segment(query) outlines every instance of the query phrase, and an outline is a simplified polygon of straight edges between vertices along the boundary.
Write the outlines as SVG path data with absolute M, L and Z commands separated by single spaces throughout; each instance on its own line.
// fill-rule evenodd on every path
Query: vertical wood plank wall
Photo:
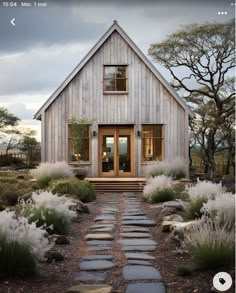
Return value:
M 177 157 L 184 157 L 188 163 L 188 135 L 188 115 L 182 107 L 171 95 L 119 34 L 115 31 L 75 77 L 66 87 L 49 107 L 42 116 L 42 140 L 44 144 L 42 148 L 42 159 L 48 161 L 67 160 L 68 154 L 68 136 L 67 121 L 71 114 L 81 117 L 85 117 L 94 120 L 92 130 L 98 131 L 98 124 L 109 124 L 134 124 L 136 130 L 141 129 L 141 125 L 146 123 L 160 124 L 164 124 L 164 159 L 171 160 Z M 124 95 L 103 95 L 103 65 L 111 65 L 128 64 L 128 94 Z M 92 165 L 89 176 L 96 176 L 98 168 L 97 154 L 98 150 L 98 142 L 97 137 L 91 137 L 91 144 L 92 151 L 91 156 Z M 142 175 L 141 158 L 141 139 L 135 135 L 135 151 L 136 175 Z

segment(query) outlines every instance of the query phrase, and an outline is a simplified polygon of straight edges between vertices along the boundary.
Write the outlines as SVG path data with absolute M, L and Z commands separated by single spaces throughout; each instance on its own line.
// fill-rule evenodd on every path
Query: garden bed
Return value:
M 162 274 L 163 279 L 167 289 L 167 293 L 204 293 L 209 292 L 212 287 L 212 282 L 214 275 L 220 271 L 225 271 L 229 273 L 232 277 L 235 275 L 234 267 L 228 268 L 230 267 L 212 270 L 198 271 L 193 272 L 192 276 L 187 276 L 183 277 L 177 275 L 177 271 L 180 266 L 191 265 L 191 259 L 186 255 L 181 255 L 175 252 L 178 245 L 178 243 L 170 239 L 170 234 L 161 232 L 161 225 L 151 228 L 153 233 L 154 239 L 158 244 L 157 252 L 155 254 L 158 266 Z M 147 216 L 155 220 L 157 219 L 160 209 L 156 208 L 150 208 L 149 204 L 145 203 L 144 206 Z M 226 292 L 235 292 L 234 288 L 231 290 Z

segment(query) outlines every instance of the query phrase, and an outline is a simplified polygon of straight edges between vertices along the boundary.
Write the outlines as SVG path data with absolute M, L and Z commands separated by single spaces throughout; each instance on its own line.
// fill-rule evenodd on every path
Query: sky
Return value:
M 34 7 L 34 1 L 28 1 L 33 7 L 21 7 L 21 1 L 16 2 L 19 7 L 5 7 L 0 0 L 0 106 L 5 107 L 21 119 L 20 126 L 32 128 L 37 131 L 37 137 L 40 141 L 40 122 L 32 119 L 35 113 L 76 66 L 91 48 L 112 24 L 115 19 L 119 24 L 146 55 L 150 44 L 163 41 L 170 34 L 181 28 L 185 24 L 217 21 L 221 22 L 235 17 L 235 0 L 146 0 L 112 0 L 106 1 L 94 0 L 58 0 L 40 1 L 36 3 L 47 3 L 47 7 Z M 162 75 L 170 82 L 171 78 L 167 70 L 159 65 L 155 64 Z M 10 23 L 14 17 L 15 27 Z

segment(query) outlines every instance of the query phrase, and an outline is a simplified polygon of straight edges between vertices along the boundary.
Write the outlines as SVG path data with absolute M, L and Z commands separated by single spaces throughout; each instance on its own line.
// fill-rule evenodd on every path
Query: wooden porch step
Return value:
M 88 178 L 84 179 L 94 184 L 96 191 L 101 193 L 101 192 L 105 193 L 106 192 L 142 192 L 146 181 L 145 178 L 142 178 L 137 177 L 133 178 Z

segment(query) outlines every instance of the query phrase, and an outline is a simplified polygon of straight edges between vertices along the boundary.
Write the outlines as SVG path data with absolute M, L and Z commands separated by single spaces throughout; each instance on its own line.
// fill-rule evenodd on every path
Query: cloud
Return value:
M 35 114 L 35 109 L 28 108 L 25 104 L 21 103 L 15 103 L 13 104 L 9 104 L 7 107 L 9 111 L 18 117 L 22 120 L 32 119 L 33 117 L 34 112 Z
M 85 19 L 79 18 L 72 12 L 76 4 L 69 5 L 65 6 L 58 2 L 52 2 L 48 1 L 48 8 L 20 8 L 22 7 L 8 9 L 0 8 L 0 34 L 1 42 L 0 51 L 1 53 L 12 52 L 18 52 L 27 50 L 35 47 L 42 46 L 46 47 L 57 44 L 73 43 L 78 41 L 83 42 L 96 38 L 96 37 L 100 32 L 105 30 L 105 26 L 101 23 L 94 26 L 92 22 L 87 22 Z M 11 18 L 15 18 L 15 27 L 10 22 Z
M 12 54 L 0 57 L 0 68 L 5 69 L 0 71 L 0 99 L 4 99 L 4 96 L 24 94 L 46 94 L 49 96 L 59 85 L 74 68 L 85 55 L 92 45 L 88 43 L 78 43 L 76 44 L 71 44 L 63 46 L 53 46 L 46 48 L 36 48 L 24 53 Z M 9 98 L 5 97 L 6 101 Z

